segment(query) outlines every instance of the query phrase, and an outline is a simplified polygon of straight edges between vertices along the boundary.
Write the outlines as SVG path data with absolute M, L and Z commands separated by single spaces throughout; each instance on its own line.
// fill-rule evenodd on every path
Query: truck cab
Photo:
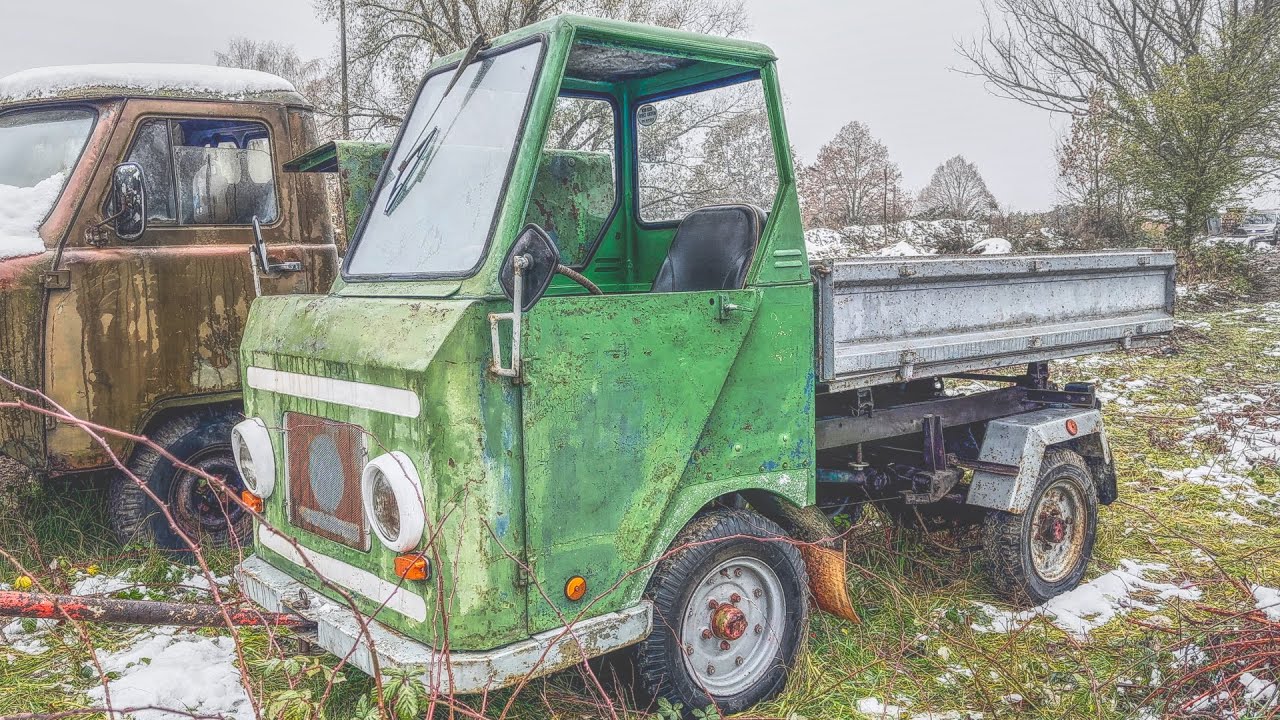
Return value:
M 246 488 L 263 504 L 252 556 L 237 569 L 242 589 L 268 610 L 300 612 L 318 623 L 317 642 L 371 674 L 393 666 L 413 671 L 435 692 L 481 693 L 628 647 L 642 695 L 731 715 L 778 692 L 802 642 L 811 591 L 823 609 L 851 618 L 840 535 L 819 502 L 886 492 L 902 503 L 965 502 L 966 472 L 991 483 L 969 515 L 991 512 L 1010 539 L 1034 516 L 1042 555 L 1058 563 L 1052 583 L 1013 586 L 1052 594 L 1077 585 L 1088 559 L 1099 497 L 1115 484 L 1092 393 L 1060 393 L 1049 387 L 1041 360 L 1125 346 L 1171 328 L 1170 255 L 1134 253 L 1100 261 L 1011 259 L 991 266 L 813 266 L 808 263 L 774 54 L 758 43 L 564 15 L 444 57 L 430 69 L 368 200 L 335 284 L 327 295 L 259 298 L 254 304 L 241 348 L 247 419 L 235 427 L 232 443 Z M 978 395 L 953 414 L 931 372 L 959 374 L 1029 362 L 998 398 Z M 949 337 L 931 335 L 927 312 L 948 298 L 978 303 L 981 313 L 953 307 Z M 984 300 L 982 281 L 1007 283 L 1005 306 Z M 1002 414 L 1023 419 L 982 440 L 982 424 Z M 1034 571 L 1030 554 L 998 567 L 1002 575 Z M 1048 507 L 1044 490 L 1065 477 L 1071 488 Z M 898 279 L 925 284 L 883 300 Z M 1044 304 L 1027 302 L 1040 286 Z
M 281 164 L 316 144 L 311 106 L 286 81 L 264 73 L 199 66 L 106 65 L 29 70 L 0 79 L 0 320 L 5 328 L 0 337 L 0 400 L 20 399 L 101 426 L 149 436 L 181 460 L 238 483 L 227 438 L 241 406 L 238 346 L 254 297 L 326 291 L 336 273 L 337 258 L 320 178 L 283 173 Z M 28 411 L 0 409 L 0 458 L 43 477 L 74 476 L 115 468 L 117 459 L 169 504 L 188 537 L 226 545 L 248 530 L 247 516 L 196 475 L 179 471 L 167 458 L 120 435 L 105 435 L 105 446 L 74 422 Z M 153 541 L 165 547 L 187 548 L 135 480 L 119 473 L 111 483 L 111 522 L 123 541 Z M 274 271 L 252 265 L 255 217 Z

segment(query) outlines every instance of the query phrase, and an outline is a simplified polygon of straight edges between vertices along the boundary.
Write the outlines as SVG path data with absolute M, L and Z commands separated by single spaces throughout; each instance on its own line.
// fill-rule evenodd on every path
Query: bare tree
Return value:
M 929 216 L 953 219 L 975 219 L 987 217 L 997 210 L 998 206 L 976 166 L 959 155 L 949 159 L 936 169 L 929 184 L 921 191 L 919 199 L 921 212 Z
M 398 126 L 411 101 L 427 66 L 437 58 L 466 46 L 480 33 L 491 38 L 565 11 L 687 29 L 706 34 L 733 35 L 742 33 L 748 27 L 741 0 L 347 0 L 351 86 L 350 112 L 355 135 L 387 135 Z M 315 0 L 321 17 L 337 17 L 339 0 Z
M 890 161 L 887 147 L 872 135 L 866 125 L 860 122 L 851 122 L 843 127 L 832 140 L 821 147 L 814 163 L 803 167 L 800 173 L 800 190 L 803 201 L 805 221 L 808 227 L 839 227 L 897 220 L 905 216 L 909 199 L 901 185 L 902 177 L 898 166 Z
M 997 94 L 1055 112 L 1088 113 L 1091 102 L 1103 97 L 1108 122 L 1117 129 L 1128 179 L 1136 185 L 1143 208 L 1160 213 L 1172 228 L 1175 240 L 1187 247 L 1213 209 L 1261 178 L 1275 174 L 1280 164 L 1280 3 L 1271 0 L 986 0 L 987 28 L 959 50 L 971 62 L 968 72 L 985 78 Z
M 1070 129 L 1057 148 L 1059 194 L 1075 219 L 1070 230 L 1073 236 L 1090 244 L 1127 239 L 1131 229 L 1134 194 L 1126 179 L 1123 164 L 1123 148 L 1119 132 L 1110 120 L 1105 100 L 1098 94 L 1091 99 L 1088 110 L 1073 117 Z

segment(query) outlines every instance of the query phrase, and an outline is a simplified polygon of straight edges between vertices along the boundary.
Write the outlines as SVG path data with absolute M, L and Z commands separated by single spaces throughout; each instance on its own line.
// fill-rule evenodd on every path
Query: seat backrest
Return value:
M 736 204 L 706 207 L 689 214 L 679 225 L 667 257 L 652 287 L 652 292 L 682 292 L 739 289 L 743 287 L 765 224 L 766 214 L 754 205 Z

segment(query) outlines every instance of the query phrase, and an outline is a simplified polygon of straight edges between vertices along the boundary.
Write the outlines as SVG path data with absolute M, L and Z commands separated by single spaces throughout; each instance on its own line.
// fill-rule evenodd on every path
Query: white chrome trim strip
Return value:
M 371 573 L 334 558 L 306 549 L 300 550 L 283 536 L 263 526 L 258 526 L 258 539 L 262 546 L 274 552 L 294 564 L 305 569 L 309 567 L 303 558 L 303 552 L 311 565 L 325 579 L 377 603 L 384 604 L 387 609 L 419 622 L 425 621 L 427 614 L 426 602 L 422 597 L 406 590 L 397 584 L 384 580 Z
M 414 392 L 403 389 L 256 367 L 248 367 L 247 372 L 247 382 L 250 388 L 259 390 L 390 414 L 408 418 L 417 418 L 421 412 L 421 401 Z

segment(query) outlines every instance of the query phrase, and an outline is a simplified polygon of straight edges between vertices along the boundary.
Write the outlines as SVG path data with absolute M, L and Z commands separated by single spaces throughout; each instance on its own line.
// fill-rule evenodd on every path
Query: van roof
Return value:
M 192 64 L 155 64 L 126 63 L 35 68 L 0 78 L 0 106 L 22 103 L 131 97 L 146 97 L 261 102 L 296 105 L 309 105 L 289 81 L 271 74 L 251 70 Z

